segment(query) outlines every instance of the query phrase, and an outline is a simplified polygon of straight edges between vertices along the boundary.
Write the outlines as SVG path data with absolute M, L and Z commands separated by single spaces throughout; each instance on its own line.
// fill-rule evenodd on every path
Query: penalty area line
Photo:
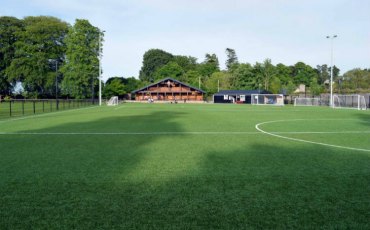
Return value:
M 255 127 L 257 130 L 264 134 L 276 137 L 293 141 L 306 143 L 324 146 L 329 147 L 339 148 L 343 149 L 361 151 L 366 152 L 370 152 L 370 149 L 365 149 L 349 147 L 337 145 L 323 143 L 319 142 L 311 141 L 295 138 L 287 137 L 280 135 L 277 134 L 273 132 L 268 132 L 261 129 L 260 126 L 266 124 L 280 122 L 292 121 L 296 121 L 300 120 L 301 121 L 305 119 L 297 119 L 295 120 L 283 120 L 269 121 L 256 124 Z

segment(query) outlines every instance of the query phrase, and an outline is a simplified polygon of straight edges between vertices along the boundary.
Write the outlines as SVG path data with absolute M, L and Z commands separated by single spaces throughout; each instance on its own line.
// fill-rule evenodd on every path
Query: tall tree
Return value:
M 277 94 L 281 92 L 282 88 L 281 80 L 276 76 L 275 76 L 270 80 L 269 91 L 270 91 L 274 94 Z
M 230 70 L 231 69 L 233 65 L 238 64 L 238 60 L 235 50 L 230 48 L 226 48 L 226 49 L 225 53 L 226 51 L 227 58 L 226 63 L 225 63 L 228 70 Z
M 194 70 L 190 70 L 187 72 L 182 76 L 183 82 L 187 83 L 195 87 L 199 87 L 199 80 L 203 78 L 202 77 L 200 73 L 198 71 Z
M 111 77 L 113 78 L 109 78 L 106 83 L 104 89 L 104 97 L 109 98 L 113 96 L 117 96 L 121 97 L 125 94 L 126 94 L 124 82 L 124 78 L 120 77 Z
M 317 68 L 318 78 L 318 84 L 324 84 L 326 80 L 329 80 L 330 78 L 330 68 L 325 64 L 323 65 L 317 65 L 316 70 Z
M 322 93 L 323 89 L 323 88 L 318 82 L 317 78 L 312 78 L 310 85 L 310 91 L 313 96 L 320 95 Z
M 128 77 L 130 78 L 125 78 L 124 80 L 125 90 L 128 94 L 129 93 L 139 88 L 140 82 L 140 80 L 135 78 L 136 77 Z
M 187 56 L 175 55 L 173 61 L 175 62 L 186 72 L 190 70 L 195 70 L 195 69 L 197 65 L 197 58 L 189 56 Z
M 258 84 L 257 79 L 253 71 L 253 67 L 248 63 L 244 63 L 237 65 L 237 66 L 232 72 L 232 88 L 237 89 L 246 89 L 250 90 L 253 89 L 258 88 Z
M 34 97 L 45 96 L 52 94 L 55 90 L 56 68 L 56 64 L 53 65 L 52 63 L 62 62 L 64 58 L 65 48 L 64 39 L 68 30 L 68 24 L 54 17 L 39 16 L 37 17 L 27 17 L 23 20 L 24 24 L 24 29 L 16 33 L 18 39 L 15 43 L 15 56 L 10 65 L 6 70 L 6 73 L 12 81 L 21 81 L 25 90 Z
M 156 71 L 154 74 L 154 79 L 155 81 L 161 79 L 169 77 L 182 81 L 181 77 L 184 73 L 184 70 L 175 62 L 172 61 L 170 62 L 156 70 Z
M 219 71 L 219 61 L 217 56 L 215 55 L 217 54 L 208 54 L 208 52 L 205 56 L 205 61 L 203 62 L 209 64 L 214 65 Z
M 343 85 L 345 89 L 350 89 L 354 91 L 365 90 L 369 90 L 370 88 L 370 74 L 367 70 L 363 70 L 359 68 L 356 68 L 346 72 L 343 76 Z
M 288 66 L 285 65 L 281 63 L 280 63 L 276 65 L 276 75 L 280 80 L 282 85 L 287 85 L 292 79 L 292 69 Z
M 139 75 L 139 79 L 143 81 L 152 82 L 154 81 L 154 75 L 155 71 L 164 65 L 165 65 L 174 59 L 173 55 L 169 53 L 159 49 L 151 49 L 146 52 L 145 53 L 143 57 L 143 64 L 140 71 Z
M 205 87 L 208 95 L 212 95 L 217 92 L 218 92 L 218 89 L 226 90 L 230 89 L 230 80 L 231 76 L 229 73 L 225 72 L 214 72 L 204 83 Z
M 22 20 L 20 20 L 14 17 L 0 17 L 0 95 L 10 94 L 13 89 L 15 82 L 10 80 L 6 74 L 6 70 L 11 64 L 15 56 L 15 43 L 18 39 L 17 38 L 17 33 L 23 29 L 23 24 Z
M 98 28 L 90 24 L 88 20 L 77 19 L 73 27 L 70 28 L 66 41 L 67 46 L 66 57 L 66 62 L 62 69 L 64 76 L 62 84 L 64 94 L 77 98 L 85 98 L 92 97 L 94 93 L 94 86 L 98 80 L 99 74 L 99 61 L 98 57 L 102 44 L 99 44 L 100 39 L 103 35 Z
M 220 71 L 218 58 L 217 58 L 216 54 L 208 54 L 208 52 L 205 56 L 205 61 L 198 65 L 196 70 L 205 78 L 209 77 L 214 73 Z
M 341 69 L 337 68 L 334 64 L 333 69 L 333 80 L 334 82 L 337 81 L 338 77 L 339 79 L 340 70 Z M 328 68 L 329 73 L 329 75 L 331 71 L 331 67 Z
M 271 59 L 265 59 L 265 61 L 261 64 L 257 62 L 255 66 L 254 66 L 257 77 L 262 81 L 263 85 L 265 90 L 269 90 L 270 82 L 270 81 L 276 74 L 275 66 L 271 63 Z
M 309 86 L 312 81 L 313 78 L 316 78 L 317 80 L 318 76 L 317 71 L 310 66 L 302 62 L 297 62 L 293 67 L 293 79 L 294 83 L 298 85 L 301 84 L 305 84 L 303 85 Z

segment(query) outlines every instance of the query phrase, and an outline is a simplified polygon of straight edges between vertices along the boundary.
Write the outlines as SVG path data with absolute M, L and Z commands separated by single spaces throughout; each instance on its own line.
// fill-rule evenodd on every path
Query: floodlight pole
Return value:
M 99 106 L 103 105 L 102 104 L 102 88 L 101 81 L 102 75 L 101 77 L 102 69 L 101 61 L 102 57 L 101 43 L 101 39 L 102 33 L 106 32 L 104 31 L 99 31 L 99 42 L 98 46 L 99 52 Z
M 55 85 L 55 91 L 56 89 L 55 96 L 57 101 L 58 97 L 57 93 L 58 89 L 58 59 L 55 60 L 56 66 L 56 70 Z
M 337 35 L 332 35 L 334 36 L 328 36 L 325 38 L 331 39 L 331 64 L 330 81 L 330 107 L 334 107 L 333 98 L 333 39 L 337 37 Z

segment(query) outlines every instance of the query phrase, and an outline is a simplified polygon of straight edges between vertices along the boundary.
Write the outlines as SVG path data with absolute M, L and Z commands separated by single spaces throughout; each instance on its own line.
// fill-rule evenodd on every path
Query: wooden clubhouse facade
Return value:
M 151 99 L 155 101 L 203 101 L 203 99 L 205 92 L 202 90 L 181 82 L 177 80 L 170 78 L 166 78 L 161 80 L 134 91 L 132 93 L 135 97 L 135 101 L 147 101 Z

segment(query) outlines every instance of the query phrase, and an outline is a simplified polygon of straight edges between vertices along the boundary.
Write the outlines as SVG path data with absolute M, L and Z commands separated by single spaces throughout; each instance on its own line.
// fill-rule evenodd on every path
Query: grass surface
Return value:
M 312 107 L 282 107 L 231 105 L 148 104 L 124 104 L 117 107 L 92 107 L 18 119 L 0 121 L 0 229 L 34 228 L 55 229 L 103 229 L 126 228 L 187 229 L 228 229 L 232 228 L 261 229 L 313 228 L 370 229 L 370 111 L 340 110 Z M 256 130 L 256 124 L 278 120 L 258 126 L 264 131 L 281 136 L 310 141 L 316 143 L 305 143 L 264 134 Z M 321 143 L 335 145 L 333 147 L 314 144 Z

